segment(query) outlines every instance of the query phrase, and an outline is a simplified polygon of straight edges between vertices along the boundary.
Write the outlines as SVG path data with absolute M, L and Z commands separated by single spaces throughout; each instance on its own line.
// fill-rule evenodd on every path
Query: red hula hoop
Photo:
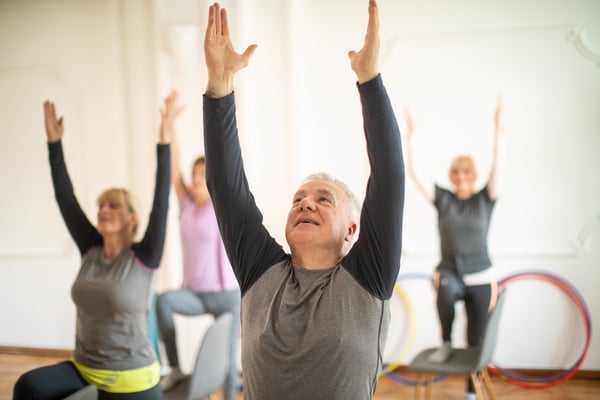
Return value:
M 589 348 L 591 337 L 591 326 L 590 313 L 584 300 L 575 287 L 564 279 L 560 277 L 546 272 L 533 271 L 523 272 L 508 276 L 498 282 L 498 288 L 504 288 L 509 284 L 519 280 L 536 279 L 545 281 L 559 288 L 570 297 L 577 307 L 585 323 L 586 333 L 585 344 L 582 353 L 575 363 L 565 373 L 561 373 L 558 379 L 547 378 L 545 382 L 541 383 L 539 378 L 523 376 L 517 378 L 516 373 L 506 374 L 510 370 L 499 367 L 493 364 L 488 365 L 489 370 L 512 384 L 529 389 L 539 389 L 546 388 L 558 385 L 568 380 L 577 372 L 584 360 Z M 537 379 L 538 383 L 531 383 L 536 381 Z

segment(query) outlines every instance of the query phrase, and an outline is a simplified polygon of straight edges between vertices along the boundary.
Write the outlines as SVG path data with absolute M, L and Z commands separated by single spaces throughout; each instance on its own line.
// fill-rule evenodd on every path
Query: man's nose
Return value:
M 315 207 L 315 204 L 313 200 L 308 197 L 304 198 L 303 198 L 300 203 L 300 209 L 303 210 L 307 210 L 314 211 Z

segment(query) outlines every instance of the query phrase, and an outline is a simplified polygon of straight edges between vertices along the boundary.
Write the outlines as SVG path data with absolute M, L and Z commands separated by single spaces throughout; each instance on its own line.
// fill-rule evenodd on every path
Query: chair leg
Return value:
M 487 370 L 488 369 L 483 369 L 481 372 L 483 380 L 490 400 L 496 400 L 496 397 L 494 389 L 492 383 L 491 378 Z
M 433 374 L 426 374 L 426 386 L 425 390 L 426 400 L 431 400 L 432 396 Z
M 422 394 L 421 395 L 422 383 L 422 374 L 418 373 L 416 374 L 415 387 L 415 400 L 421 400 Z
M 476 392 L 477 399 L 484 399 L 481 382 L 481 379 L 478 373 L 479 372 L 474 372 L 470 374 L 470 378 L 472 382 Z

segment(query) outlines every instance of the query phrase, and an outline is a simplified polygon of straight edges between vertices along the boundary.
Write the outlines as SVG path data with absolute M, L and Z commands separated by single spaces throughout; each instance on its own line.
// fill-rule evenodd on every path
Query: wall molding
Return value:
M 40 348 L 29 347 L 7 346 L 0 346 L 0 354 L 46 357 L 52 357 L 69 359 L 72 358 L 73 349 L 62 349 Z M 537 376 L 544 376 L 561 372 L 564 370 L 532 369 L 516 369 L 513 371 L 524 375 Z M 572 379 L 581 379 L 600 380 L 600 371 L 596 370 L 578 370 L 574 375 Z M 394 372 L 401 373 L 410 373 L 407 365 L 403 365 L 394 369 Z
M 588 245 L 589 239 L 595 231 L 600 231 L 600 213 L 598 213 L 593 220 L 584 225 L 575 239 L 572 244 L 576 252 L 579 257 L 583 257 L 590 253 L 590 249 Z
M 524 375 L 531 376 L 536 376 L 540 377 L 557 374 L 557 373 L 564 372 L 564 370 L 552 369 L 513 369 L 513 372 Z M 600 371 L 596 370 L 578 370 L 571 379 L 600 380 Z M 409 374 L 414 373 L 409 370 L 408 365 L 403 365 L 394 369 L 394 372 L 401 374 Z
M 468 39 L 481 38 L 486 36 L 493 37 L 499 35 L 522 35 L 528 33 L 556 32 L 569 41 L 573 41 L 576 48 L 588 57 L 591 55 L 596 62 L 600 62 L 600 55 L 591 51 L 583 39 L 583 28 L 577 25 L 569 24 L 558 24 L 554 25 L 540 25 L 485 28 L 480 28 L 460 30 L 447 30 L 424 32 L 410 32 L 400 35 L 395 35 L 385 42 L 382 43 L 381 62 L 383 65 L 391 57 L 399 43 L 415 41 L 416 40 L 438 40 L 442 38 L 453 39 Z
M 591 61 L 595 64 L 597 68 L 600 68 L 600 53 L 592 50 L 585 38 L 585 32 L 584 28 L 580 25 L 576 25 L 571 29 L 566 38 L 575 48 L 583 57 Z
M 22 355 L 25 356 L 52 357 L 70 359 L 72 359 L 73 349 L 62 349 L 40 348 L 27 347 L 11 346 L 0 346 L 0 354 Z

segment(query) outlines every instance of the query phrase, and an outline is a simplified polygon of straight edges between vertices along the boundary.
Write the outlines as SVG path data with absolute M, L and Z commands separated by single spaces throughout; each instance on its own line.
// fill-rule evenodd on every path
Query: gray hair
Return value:
M 351 214 L 357 224 L 359 222 L 360 210 L 361 205 L 358 199 L 352 191 L 347 184 L 327 173 L 323 172 L 319 172 L 310 175 L 304 179 L 303 183 L 320 180 L 330 182 L 342 189 L 347 196 L 350 201 L 351 205 Z

